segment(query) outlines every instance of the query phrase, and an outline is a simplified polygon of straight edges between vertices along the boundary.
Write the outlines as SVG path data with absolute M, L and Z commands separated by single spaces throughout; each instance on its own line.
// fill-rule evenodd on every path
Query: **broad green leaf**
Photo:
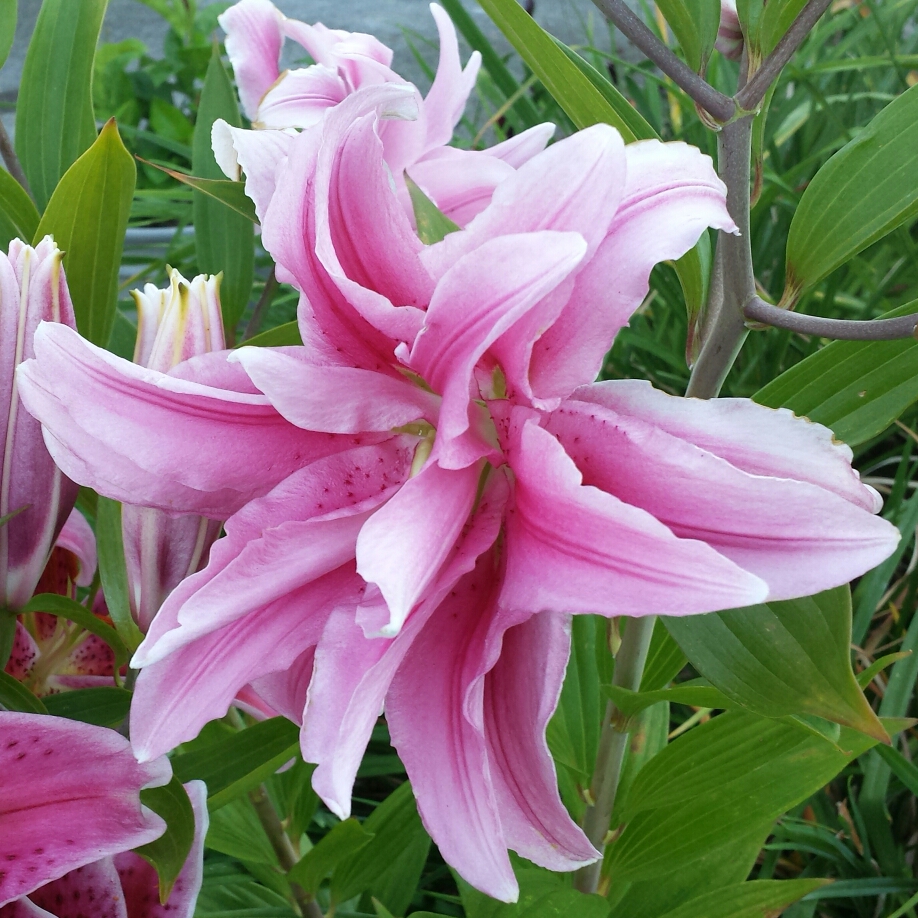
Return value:
M 744 881 L 776 818 L 826 784 L 852 759 L 872 746 L 875 740 L 843 728 L 839 747 L 788 724 L 740 712 L 726 712 L 676 739 L 644 766 L 633 783 L 622 813 L 623 831 L 607 850 L 603 873 L 609 876 L 612 890 L 623 890 L 612 914 L 618 918 L 659 918 L 692 898 Z
M 378 900 L 374 897 L 372 901 L 377 918 L 394 918 L 393 914 Z M 415 912 L 414 915 L 418 918 L 424 918 L 424 916 L 429 916 L 433 918 L 433 913 L 427 912 Z
M 47 205 L 60 179 L 71 166 L 96 140 L 96 129 L 92 106 L 93 60 L 108 0 L 43 0 L 25 59 L 16 109 L 15 147 L 40 210 Z
M 918 400 L 918 341 L 909 339 L 870 342 L 835 341 L 783 373 L 756 394 L 753 400 L 770 407 L 787 407 L 796 414 L 830 427 L 837 438 L 855 447 L 881 433 L 909 407 Z M 918 312 L 918 299 L 882 316 L 888 318 Z
M 134 850 L 156 869 L 159 879 L 159 894 L 161 903 L 165 903 L 192 847 L 195 829 L 195 821 L 190 799 L 179 780 L 173 777 L 170 783 L 161 787 L 144 789 L 140 791 L 141 802 L 155 812 L 165 820 L 167 827 L 164 834 L 152 842 Z
M 0 709 L 4 710 L 36 714 L 47 714 L 48 712 L 43 702 L 21 683 L 6 672 L 0 669 Z
M 765 4 L 760 21 L 758 39 L 759 48 L 763 56 L 769 54 L 778 43 L 806 4 L 806 0 L 770 0 Z
M 443 214 L 436 205 L 405 172 L 405 180 L 411 200 L 419 237 L 424 244 L 431 245 L 440 241 L 451 233 L 458 231 L 460 227 Z
M 109 613 L 119 637 L 131 652 L 137 649 L 143 637 L 131 614 L 128 579 L 124 553 L 121 520 L 122 511 L 121 504 L 100 495 L 97 502 L 96 525 L 96 536 L 100 577 Z
M 107 348 L 110 352 L 127 360 L 132 360 L 134 355 L 137 335 L 137 327 L 120 309 L 115 312 L 115 319 Z
M 246 307 L 253 286 L 254 256 L 254 229 L 251 221 L 239 214 L 229 213 L 223 205 L 197 190 L 194 195 L 195 244 L 199 271 L 210 274 L 224 273 L 221 289 L 221 303 L 227 340 L 232 343 L 235 327 Z M 194 132 L 192 164 L 194 175 L 216 180 L 224 177 L 214 157 L 211 145 L 211 134 L 214 121 L 221 119 L 236 127 L 242 126 L 234 88 L 220 59 L 219 48 L 215 43 L 205 80 Z
M 827 879 L 810 879 L 781 881 L 765 880 L 752 881 L 721 889 L 693 899 L 660 917 L 663 918 L 772 918 L 796 901 L 832 882 Z
M 664 701 L 650 706 L 634 716 L 629 723 L 628 743 L 626 749 L 612 816 L 612 824 L 617 824 L 619 812 L 626 802 L 629 791 L 636 777 L 644 766 L 667 745 L 670 726 L 671 709 L 668 702 Z
M 208 808 L 212 812 L 261 783 L 289 760 L 298 754 L 298 727 L 284 718 L 276 717 L 255 724 L 231 735 L 215 740 L 211 737 L 204 737 L 185 745 L 180 753 L 173 758 L 173 771 L 183 782 L 196 778 L 204 780 L 209 790 Z
M 727 696 L 751 711 L 770 717 L 809 714 L 852 727 L 884 742 L 889 739 L 858 685 L 850 662 L 851 610 L 850 590 L 845 586 L 810 597 L 682 618 L 668 617 L 663 620 L 698 672 Z
M 253 201 L 246 196 L 244 189 L 245 185 L 244 181 L 233 181 L 225 178 L 217 179 L 201 178 L 163 167 L 138 157 L 144 164 L 152 166 L 167 174 L 181 183 L 205 195 L 244 217 L 254 224 L 259 223 Z
M 385 874 L 398 868 L 401 856 L 413 848 L 419 849 L 420 860 L 406 866 L 410 869 L 400 871 L 402 891 L 409 893 L 405 904 L 394 903 L 386 896 L 380 897 L 389 908 L 401 914 L 410 905 L 413 892 L 422 873 L 430 841 L 419 817 L 410 784 L 405 782 L 375 809 L 363 824 L 363 830 L 373 836 L 372 840 L 353 854 L 340 860 L 331 876 L 331 899 L 333 903 L 343 902 L 370 889 L 378 898 L 377 883 Z
M 254 880 L 241 865 L 219 859 L 208 858 L 204 866 L 204 878 L 194 911 L 195 918 L 299 918 L 299 912 L 295 912 L 288 899 Z M 225 808 L 221 814 L 228 812 Z
M 113 119 L 106 124 L 96 141 L 67 171 L 56 187 L 35 234 L 35 243 L 50 233 L 64 254 L 64 264 L 78 329 L 82 335 L 101 347 L 108 345 L 117 306 L 118 274 L 136 178 L 134 160 L 124 147 Z
M 249 798 L 245 796 L 237 798 L 217 811 L 210 813 L 210 822 L 205 842 L 206 847 L 246 862 L 277 866 L 277 856 Z
M 531 127 L 544 120 L 528 96 L 520 93 L 520 85 L 506 65 L 503 59 L 478 26 L 460 0 L 442 0 L 442 4 L 456 27 L 471 47 L 482 55 L 482 63 L 492 80 L 508 100 L 514 98 L 513 109 L 522 120 L 524 127 Z
M 619 711 L 627 717 L 636 715 L 652 705 L 662 702 L 667 702 L 722 710 L 737 706 L 734 702 L 717 689 L 702 680 L 693 680 L 667 688 L 650 691 L 635 692 L 615 685 L 602 686 L 604 691 L 615 704 Z
M 480 0 L 481 5 L 546 88 L 579 129 L 598 123 L 610 124 L 618 129 L 627 142 L 636 139 L 630 125 L 599 91 L 581 69 L 515 0 Z
M 48 713 L 69 719 L 104 727 L 117 728 L 122 724 L 128 715 L 132 694 L 125 689 L 109 686 L 96 686 L 91 688 L 71 690 L 48 696 L 46 702 Z
M 918 86 L 914 86 L 894 100 L 819 170 L 804 192 L 791 223 L 787 245 L 787 279 L 781 305 L 794 304 L 803 290 L 813 285 L 871 244 L 918 215 L 918 184 L 914 180 L 918 162 Z
M 39 214 L 34 204 L 22 187 L 5 169 L 0 168 L 0 249 L 7 251 L 10 241 L 16 237 L 28 242 L 32 240 L 39 223 Z
M 17 0 L 0 0 L 0 68 L 6 62 L 14 40 L 17 17 Z
M 81 604 L 65 596 L 54 594 L 40 594 L 32 597 L 26 605 L 20 610 L 22 613 L 39 612 L 57 616 L 73 622 L 81 628 L 101 638 L 114 652 L 116 670 L 127 662 L 129 655 L 127 647 L 112 627 Z
M 761 23 L 765 5 L 764 0 L 736 0 L 737 14 L 739 19 L 745 42 L 750 54 L 750 64 L 757 68 L 761 58 L 760 45 Z
M 719 0 L 658 0 L 657 4 L 679 43 L 687 62 L 696 72 L 703 73 L 705 69 L 716 39 L 720 20 L 721 5 Z
M 269 329 L 241 342 L 236 346 L 254 346 L 265 347 L 288 346 L 302 346 L 302 341 L 297 320 L 276 327 Z
M 339 823 L 295 865 L 287 873 L 288 881 L 299 884 L 308 895 L 314 896 L 322 882 L 328 876 L 343 862 L 372 841 L 373 835 L 365 830 L 356 819 L 351 818 Z
M 530 866 L 515 869 L 520 888 L 519 902 L 515 904 L 507 904 L 496 901 L 479 892 L 460 879 L 458 885 L 467 918 L 606 918 L 609 912 L 609 905 L 599 896 L 580 893 L 570 889 L 569 878 Z

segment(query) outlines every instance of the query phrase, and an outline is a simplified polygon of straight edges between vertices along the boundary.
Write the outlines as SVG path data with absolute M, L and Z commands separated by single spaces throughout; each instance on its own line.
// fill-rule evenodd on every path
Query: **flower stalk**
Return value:
M 623 716 L 614 703 L 609 701 L 605 712 L 590 792 L 594 803 L 587 808 L 583 821 L 584 832 L 598 850 L 603 852 L 629 741 L 629 732 L 623 721 Z M 612 684 L 633 691 L 639 690 L 656 617 L 629 618 L 619 651 L 616 655 Z M 602 865 L 601 860 L 579 870 L 575 875 L 574 887 L 583 893 L 596 893 L 599 883 Z

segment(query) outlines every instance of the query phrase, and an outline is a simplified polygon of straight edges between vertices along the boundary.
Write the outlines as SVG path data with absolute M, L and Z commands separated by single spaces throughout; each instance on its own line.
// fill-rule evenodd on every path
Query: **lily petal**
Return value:
M 283 130 L 291 128 L 307 129 L 319 123 L 327 111 L 344 100 L 349 93 L 349 89 L 336 70 L 321 65 L 307 67 L 284 72 L 277 81 L 264 95 L 259 106 L 257 122 L 252 123 L 260 130 Z
M 545 428 L 561 442 L 588 485 L 594 486 L 652 514 L 681 539 L 696 539 L 768 583 L 768 598 L 777 600 L 809 595 L 850 581 L 890 556 L 900 538 L 895 526 L 834 493 L 810 482 L 748 474 L 710 452 L 678 438 L 641 419 L 625 416 L 594 404 L 569 401 L 549 418 Z
M 139 367 L 92 345 L 66 326 L 44 323 L 35 334 L 35 359 L 22 365 L 18 377 L 23 403 L 45 426 L 46 443 L 56 462 L 75 479 L 117 500 L 224 519 L 249 500 L 270 490 L 276 483 L 312 459 L 334 452 L 344 445 L 333 436 L 304 432 L 285 421 L 263 396 L 216 389 Z
M 512 609 L 637 616 L 650 614 L 685 615 L 754 604 L 766 600 L 768 585 L 703 542 L 679 538 L 649 512 L 627 504 L 611 494 L 582 483 L 582 475 L 559 441 L 523 409 L 515 409 L 508 460 L 516 476 L 515 503 L 507 519 L 507 569 L 501 599 L 502 607 Z
M 75 555 L 79 563 L 79 571 L 74 582 L 79 586 L 89 586 L 93 579 L 97 566 L 97 557 L 95 537 L 93 530 L 80 511 L 74 508 L 67 519 L 54 545 L 64 549 Z
M 28 897 L 32 902 L 57 918 L 83 918 L 90 908 L 93 918 L 129 918 L 119 877 L 111 858 L 107 857 L 78 868 L 32 892 Z
M 0 765 L 3 775 L 4 794 L 0 806 L 0 906 L 28 893 L 51 880 L 108 855 L 155 840 L 165 831 L 163 819 L 140 805 L 139 790 L 168 783 L 172 773 L 168 760 L 162 757 L 144 765 L 137 763 L 126 740 L 114 731 L 51 716 L 0 712 Z
M 650 272 L 655 264 L 682 256 L 693 246 L 708 226 L 731 232 L 736 228 L 725 207 L 726 188 L 716 174 L 711 159 L 685 144 L 643 141 L 626 146 L 627 177 L 624 194 L 608 234 L 592 259 L 578 275 L 576 288 L 565 311 L 534 347 L 531 374 L 532 391 L 542 399 L 565 397 L 577 386 L 593 382 L 617 331 L 625 325 L 648 291 Z
M 282 416 L 293 424 L 308 430 L 340 433 L 383 432 L 423 419 L 435 424 L 439 406 L 439 398 L 405 379 L 357 368 L 341 367 L 318 367 L 298 358 L 306 349 L 279 354 L 276 349 L 245 347 L 238 350 L 234 359 L 239 361 L 255 384 L 268 398 Z

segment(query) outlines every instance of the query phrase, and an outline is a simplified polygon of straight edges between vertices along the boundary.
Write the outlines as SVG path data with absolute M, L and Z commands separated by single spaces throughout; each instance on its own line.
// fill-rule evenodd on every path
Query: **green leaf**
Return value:
M 43 702 L 21 683 L 6 672 L 0 669 L 0 709 L 12 711 L 36 714 L 47 714 L 48 712 Z
M 96 129 L 92 106 L 93 60 L 108 0 L 43 0 L 25 59 L 16 109 L 15 147 L 40 210 L 47 205 L 58 182 L 68 169 L 96 140 Z
M 759 48 L 763 56 L 771 53 L 806 4 L 806 0 L 770 0 L 765 5 L 761 16 L 758 39 Z
M 219 202 L 231 210 L 241 215 L 254 224 L 259 223 L 254 204 L 245 194 L 245 183 L 241 181 L 233 181 L 225 178 L 219 179 L 211 179 L 198 177 L 167 168 L 138 157 L 140 161 L 165 173 L 185 185 Z
M 680 45 L 687 62 L 696 72 L 703 73 L 705 69 L 716 39 L 720 20 L 721 0 L 658 0 L 658 6 Z
M 288 881 L 299 884 L 308 895 L 314 896 L 323 880 L 336 869 L 336 867 L 372 841 L 373 835 L 365 830 L 356 819 L 351 818 L 339 823 L 295 865 L 287 873 Z
M 875 749 L 876 754 L 886 763 L 912 795 L 918 796 L 918 768 L 911 762 L 905 759 L 903 755 L 891 746 L 878 745 Z
M 393 914 L 377 899 L 374 897 L 372 901 L 377 918 L 394 918 Z M 433 916 L 434 913 L 424 912 L 416 912 L 412 914 L 417 918 L 424 918 L 424 916 Z
M 294 321 L 269 329 L 239 343 L 236 347 L 249 346 L 269 347 L 284 346 L 299 346 L 303 344 L 299 329 L 298 322 Z
M 159 879 L 159 894 L 161 903 L 165 904 L 192 847 L 195 830 L 194 813 L 187 793 L 178 779 L 174 776 L 168 785 L 145 789 L 140 792 L 141 802 L 162 817 L 167 825 L 165 833 L 154 841 L 134 850 L 156 869 Z
M 298 727 L 285 718 L 277 717 L 255 724 L 240 731 L 214 741 L 211 737 L 203 737 L 184 746 L 182 752 L 173 758 L 173 771 L 183 782 L 196 778 L 207 782 L 209 792 L 208 809 L 213 812 L 261 783 L 285 763 L 298 755 Z
M 129 653 L 124 643 L 114 629 L 84 606 L 68 597 L 55 594 L 39 594 L 32 597 L 20 611 L 21 613 L 40 612 L 60 617 L 75 623 L 81 628 L 101 638 L 113 651 L 115 658 L 115 666 L 117 670 L 128 661 Z
M 250 800 L 247 796 L 237 798 L 217 811 L 210 813 L 210 822 L 205 842 L 206 847 L 246 862 L 277 866 L 277 856 Z
M 12 239 L 19 238 L 29 242 L 33 238 L 39 222 L 39 214 L 31 199 L 19 183 L 4 169 L 0 169 L 0 249 L 6 251 Z
M 752 711 L 770 717 L 809 714 L 855 728 L 885 743 L 889 739 L 858 685 L 850 662 L 851 609 L 850 590 L 845 586 L 809 597 L 684 618 L 667 617 L 663 621 L 699 673 L 728 697 Z
M 787 407 L 796 414 L 830 427 L 837 438 L 854 447 L 880 434 L 909 407 L 918 400 L 918 342 L 913 339 L 871 342 L 841 341 L 833 342 L 780 375 L 756 394 L 753 400 L 770 407 Z M 918 312 L 918 299 L 882 316 L 888 318 Z
M 606 918 L 609 912 L 609 904 L 597 895 L 585 895 L 570 888 L 568 878 L 529 865 L 515 870 L 520 887 L 519 901 L 515 904 L 507 904 L 496 901 L 479 892 L 460 879 L 458 884 L 467 918 Z
M 101 347 L 108 345 L 117 306 L 118 274 L 136 178 L 136 170 L 133 159 L 124 147 L 113 119 L 106 124 L 96 141 L 67 171 L 56 188 L 37 228 L 34 239 L 36 243 L 49 233 L 64 253 L 64 264 L 78 329 L 82 335 Z
M 676 703 L 696 707 L 725 710 L 736 706 L 734 702 L 717 689 L 701 680 L 693 680 L 672 687 L 658 690 L 637 692 L 613 685 L 603 686 L 603 691 L 613 701 L 620 712 L 629 718 L 636 715 L 652 705 L 662 702 Z
M 867 687 L 876 675 L 889 666 L 912 655 L 910 650 L 903 652 L 891 653 L 880 658 L 871 665 L 857 675 L 858 684 L 863 690 Z
M 333 872 L 331 882 L 331 902 L 337 904 L 370 890 L 395 912 L 403 913 L 411 903 L 411 898 L 422 873 L 430 841 L 420 819 L 410 784 L 405 782 L 375 809 L 363 824 L 363 830 L 373 836 L 372 840 L 355 853 L 341 860 Z M 376 888 L 380 880 L 389 872 L 397 872 L 399 883 L 393 885 L 408 897 L 406 902 L 393 902 L 389 896 L 380 896 Z M 414 854 L 413 861 L 405 865 L 400 863 L 405 853 Z
M 228 213 L 223 205 L 200 191 L 195 191 L 194 198 L 195 245 L 199 270 L 209 274 L 224 273 L 221 289 L 221 303 L 227 339 L 232 342 L 234 329 L 247 305 L 253 284 L 254 258 L 254 229 L 251 221 L 240 214 Z M 211 133 L 214 122 L 220 118 L 236 128 L 242 126 L 234 88 L 220 59 L 219 46 L 215 44 L 205 79 L 194 132 L 192 166 L 194 174 L 206 179 L 218 180 L 224 177 L 214 157 L 211 145 Z
M 693 899 L 660 917 L 663 918 L 772 918 L 796 901 L 832 882 L 827 879 L 811 879 L 778 881 L 762 880 L 747 882 L 715 891 Z
M 918 166 L 918 86 L 914 86 L 894 100 L 819 170 L 804 192 L 790 226 L 787 245 L 787 279 L 782 305 L 794 304 L 803 290 L 813 285 L 868 246 L 918 214 L 918 183 L 912 181 Z
M 132 693 L 126 689 L 108 686 L 96 686 L 92 688 L 73 690 L 47 696 L 46 703 L 48 713 L 69 719 L 104 727 L 117 728 L 123 723 L 129 712 Z
M 14 41 L 17 17 L 17 0 L 0 0 L 0 68 L 6 62 Z
M 409 176 L 406 171 L 404 176 L 411 200 L 417 226 L 418 236 L 424 244 L 429 245 L 439 242 L 448 235 L 459 230 L 460 227 L 444 215 L 435 204 Z
M 640 686 L 642 693 L 664 688 L 685 666 L 687 659 L 682 650 L 667 630 L 664 623 L 658 618 L 655 623 Z
M 9 610 L 4 609 L 0 609 L 0 663 L 5 667 L 11 655 L 15 640 L 17 621 L 17 616 Z
M 635 779 L 622 811 L 623 831 L 607 849 L 604 867 L 613 891 L 621 890 L 612 913 L 617 918 L 656 918 L 706 893 L 743 882 L 776 819 L 829 782 L 848 762 L 871 747 L 875 740 L 848 729 L 842 729 L 839 747 L 790 725 L 743 712 L 726 712 L 677 738 L 645 765 Z
M 516 0 L 480 0 L 481 5 L 579 130 L 597 123 L 610 124 L 618 129 L 627 142 L 636 139 L 630 124 L 596 87 L 583 71 L 561 48 L 556 40 L 541 28 Z M 628 104 L 622 96 L 622 104 Z M 609 84 L 614 93 L 618 91 Z
M 118 635 L 132 654 L 144 638 L 131 615 L 128 578 L 124 552 L 121 519 L 122 512 L 120 503 L 99 495 L 97 500 L 96 523 L 96 537 L 100 577 L 108 611 Z

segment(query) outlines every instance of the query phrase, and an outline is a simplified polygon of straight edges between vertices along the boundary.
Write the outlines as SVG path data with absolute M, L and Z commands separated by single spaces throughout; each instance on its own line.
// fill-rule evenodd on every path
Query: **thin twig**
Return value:
M 31 199 L 32 194 L 26 177 L 9 136 L 0 118 L 0 153 L 7 168 L 12 177 L 20 184 Z
M 249 339 L 258 333 L 264 313 L 270 304 L 279 285 L 276 276 L 276 270 L 273 266 L 271 272 L 266 282 L 260 298 L 253 311 L 252 315 L 243 332 L 242 341 Z
M 859 341 L 885 341 L 915 337 L 918 330 L 918 313 L 890 319 L 862 320 L 841 320 L 801 314 L 768 304 L 755 295 L 745 306 L 743 311 L 747 320 L 808 335 L 831 339 Z
M 746 111 L 754 111 L 762 101 L 771 85 L 831 4 L 832 0 L 809 0 L 787 31 L 743 89 L 735 97 L 740 108 Z
M 720 122 L 730 121 L 736 111 L 736 104 L 732 99 L 715 89 L 670 50 L 629 8 L 623 0 L 593 0 L 594 3 L 615 26 L 664 73 L 668 76 L 701 107 Z
M 604 849 L 629 738 L 627 730 L 621 730 L 621 714 L 611 701 L 605 713 L 591 788 L 593 804 L 587 807 L 583 821 L 583 829 L 590 841 L 601 853 Z M 612 684 L 635 692 L 639 689 L 656 617 L 652 616 L 629 619 L 615 662 Z M 598 887 L 602 864 L 601 860 L 578 870 L 574 878 L 574 887 L 584 893 L 595 893 Z
M 254 807 L 259 820 L 272 846 L 282 870 L 286 873 L 297 863 L 298 859 L 292 844 L 263 785 L 249 792 L 249 797 Z M 297 884 L 290 882 L 291 891 L 304 918 L 324 918 L 323 913 L 317 902 Z

